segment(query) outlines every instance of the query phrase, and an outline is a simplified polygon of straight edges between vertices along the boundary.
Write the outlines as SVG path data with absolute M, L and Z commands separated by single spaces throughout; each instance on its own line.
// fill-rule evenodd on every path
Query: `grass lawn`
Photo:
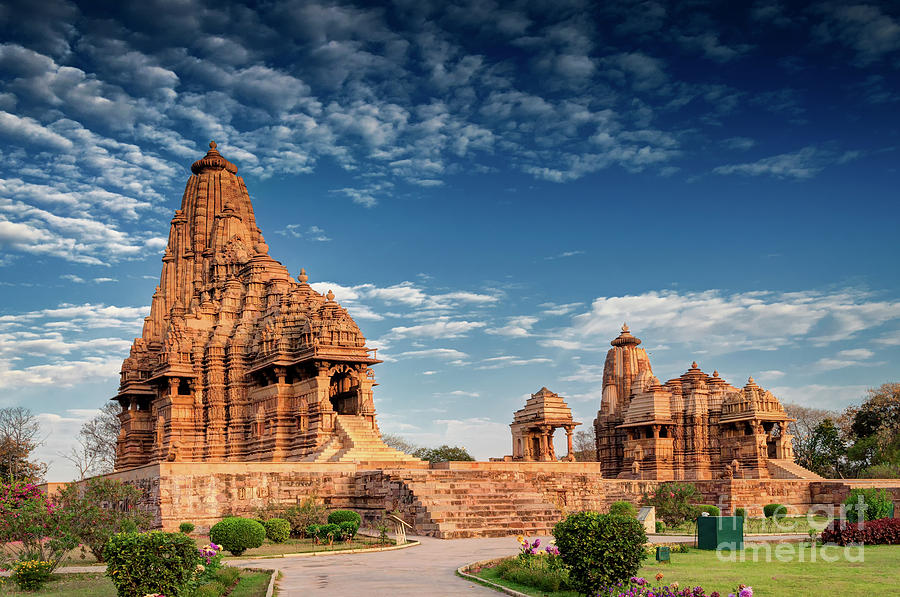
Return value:
M 744 523 L 744 534 L 766 534 L 795 533 L 806 534 L 812 529 L 821 532 L 832 519 L 828 516 L 815 516 L 808 518 L 804 516 L 790 516 L 776 521 L 764 518 L 745 518 Z M 687 521 L 676 527 L 668 528 L 660 534 L 671 535 L 694 535 L 696 531 L 696 521 Z
M 694 550 L 685 554 L 672 554 L 671 564 L 661 565 L 648 559 L 638 573 L 655 584 L 654 577 L 659 571 L 664 574 L 663 583 L 678 582 L 681 587 L 701 585 L 709 595 L 714 590 L 726 595 L 740 583 L 752 586 L 757 596 L 792 597 L 798 595 L 832 594 L 844 596 L 868 596 L 874 594 L 895 594 L 897 590 L 897 573 L 900 568 L 900 546 L 870 546 L 845 549 L 833 546 L 817 546 L 813 562 L 813 553 L 808 544 L 779 544 L 759 547 L 750 546 L 734 558 L 719 558 L 716 552 Z M 531 595 L 561 597 L 577 597 L 573 592 L 547 593 L 525 587 L 511 585 L 491 574 L 491 569 L 484 569 L 476 575 Z
M 54 574 L 44 588 L 39 591 L 31 592 L 20 591 L 12 580 L 7 578 L 0 590 L 0 595 L 41 595 L 61 597 L 117 597 L 117 592 L 110 579 L 99 573 L 89 573 L 87 574 Z M 270 572 L 244 571 L 238 584 L 228 597 L 264 597 L 269 583 Z

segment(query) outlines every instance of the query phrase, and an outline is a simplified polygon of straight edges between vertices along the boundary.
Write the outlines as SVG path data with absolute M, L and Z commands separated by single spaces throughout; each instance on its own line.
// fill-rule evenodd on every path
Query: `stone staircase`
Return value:
M 321 463 L 326 462 L 390 463 L 410 465 L 415 464 L 422 464 L 422 461 L 410 455 L 387 446 L 381 439 L 379 434 L 365 418 L 354 415 L 336 415 L 335 420 L 335 435 L 316 452 L 304 461 Z
M 562 512 L 531 485 L 514 472 L 445 470 L 422 470 L 418 471 L 390 471 L 391 480 L 401 484 L 406 491 L 407 513 L 415 518 L 412 522 L 417 534 L 446 539 L 473 537 L 501 537 L 520 534 L 532 536 L 548 534 L 552 528 L 563 516 Z
M 802 479 L 821 480 L 823 477 L 797 464 L 792 460 L 786 459 L 768 459 L 767 464 L 768 470 L 771 478 L 778 479 Z

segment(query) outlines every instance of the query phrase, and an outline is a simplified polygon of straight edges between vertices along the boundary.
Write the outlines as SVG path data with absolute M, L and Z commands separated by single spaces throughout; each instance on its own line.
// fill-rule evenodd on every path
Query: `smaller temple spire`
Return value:
M 297 278 L 300 283 L 302 284 L 306 284 L 308 280 L 308 276 L 306 273 L 305 268 L 301 268 L 300 272 Z
M 335 296 L 331 289 L 329 289 L 326 295 L 326 298 L 329 302 L 334 301 Z

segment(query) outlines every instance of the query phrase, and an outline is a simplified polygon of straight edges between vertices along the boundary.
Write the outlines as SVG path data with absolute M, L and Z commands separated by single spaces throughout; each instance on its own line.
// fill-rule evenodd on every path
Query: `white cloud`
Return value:
M 733 293 L 711 290 L 700 292 L 652 291 L 637 295 L 599 297 L 593 301 L 590 311 L 573 317 L 571 326 L 550 334 L 540 344 L 565 349 L 606 349 L 608 343 L 617 333 L 623 321 L 628 321 L 634 333 L 654 337 L 654 344 L 681 343 L 719 353 L 746 349 L 771 350 L 801 341 L 822 345 L 845 340 L 863 331 L 900 318 L 900 302 L 879 299 L 867 292 L 850 289 L 830 292 L 810 291 L 788 293 L 767 291 Z
M 531 335 L 533 326 L 539 321 L 537 317 L 529 316 L 516 316 L 508 319 L 507 325 L 500 327 L 487 329 L 486 332 L 490 334 L 512 337 L 527 337 Z
M 807 179 L 813 177 L 828 167 L 844 164 L 859 157 L 859 151 L 848 151 L 841 153 L 812 146 L 807 146 L 795 152 L 781 154 L 760 159 L 754 162 L 724 165 L 714 168 L 713 172 L 720 175 L 739 174 L 754 176 L 769 175 L 781 178 Z

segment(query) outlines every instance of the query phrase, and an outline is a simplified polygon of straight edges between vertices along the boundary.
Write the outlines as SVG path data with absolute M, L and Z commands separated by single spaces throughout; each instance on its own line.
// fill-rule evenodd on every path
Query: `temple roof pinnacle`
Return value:
M 334 301 L 335 296 L 333 292 L 329 289 L 326 295 L 326 298 L 329 302 Z
M 691 369 L 698 369 L 698 363 L 695 361 L 693 361 L 691 365 Z
M 640 344 L 642 341 L 631 334 L 627 325 L 623 323 L 622 330 L 619 336 L 610 342 L 611 346 L 620 346 L 631 345 L 636 346 Z
M 301 268 L 300 272 L 297 278 L 300 283 L 303 284 L 307 283 L 308 279 L 308 276 L 304 268 Z
M 209 145 L 210 149 L 204 157 L 192 164 L 191 169 L 193 173 L 198 175 L 204 172 L 224 169 L 233 174 L 237 174 L 237 166 L 224 158 L 217 150 L 217 145 L 215 141 L 210 141 Z

